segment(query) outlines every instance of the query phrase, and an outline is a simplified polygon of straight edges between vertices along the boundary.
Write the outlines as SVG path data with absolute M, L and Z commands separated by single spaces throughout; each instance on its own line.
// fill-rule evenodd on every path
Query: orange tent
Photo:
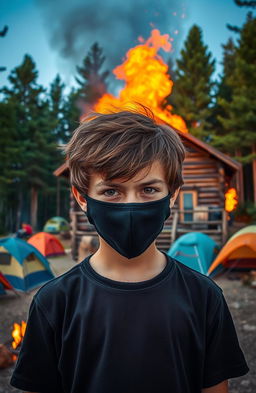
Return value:
M 209 275 L 217 266 L 221 264 L 226 267 L 245 268 L 252 268 L 256 269 L 256 232 L 250 232 L 246 233 L 242 232 L 242 233 L 232 237 L 224 246 L 213 262 L 208 271 Z
M 62 255 L 66 254 L 63 246 L 59 240 L 53 235 L 45 232 L 39 232 L 33 236 L 27 241 L 32 245 L 46 257 L 53 256 Z

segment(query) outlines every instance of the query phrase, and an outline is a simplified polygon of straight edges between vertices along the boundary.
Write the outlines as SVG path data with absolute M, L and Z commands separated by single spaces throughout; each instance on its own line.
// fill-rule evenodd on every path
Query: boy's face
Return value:
M 88 191 L 88 195 L 92 198 L 106 202 L 123 203 L 137 203 L 153 201 L 163 198 L 168 195 L 168 186 L 165 179 L 165 172 L 163 166 L 159 161 L 155 161 L 147 174 L 148 168 L 145 168 L 137 173 L 137 175 L 128 181 L 122 182 L 122 179 L 115 179 L 111 181 L 105 181 L 101 174 L 97 173 L 92 173 L 90 179 Z M 78 203 L 83 210 L 86 211 L 86 201 L 73 185 L 72 187 L 72 191 Z M 170 200 L 170 207 L 172 208 L 175 201 L 178 195 L 179 189 L 177 189 L 174 195 Z

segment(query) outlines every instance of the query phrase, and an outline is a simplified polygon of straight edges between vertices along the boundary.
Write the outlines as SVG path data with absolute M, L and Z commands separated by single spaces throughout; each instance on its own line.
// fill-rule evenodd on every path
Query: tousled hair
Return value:
M 151 111 L 147 108 L 143 113 L 125 110 L 120 112 L 107 114 L 92 113 L 77 127 L 68 143 L 60 148 L 66 153 L 67 162 L 70 173 L 70 183 L 82 194 L 86 194 L 88 190 L 89 184 L 90 174 L 94 172 L 102 174 L 105 180 L 110 181 L 117 178 L 122 178 L 126 181 L 131 179 L 141 170 L 152 165 L 157 160 L 162 164 L 165 171 L 166 180 L 171 194 L 184 183 L 182 175 L 182 163 L 185 157 L 185 149 L 178 134 L 170 127 L 164 124 L 157 124 Z

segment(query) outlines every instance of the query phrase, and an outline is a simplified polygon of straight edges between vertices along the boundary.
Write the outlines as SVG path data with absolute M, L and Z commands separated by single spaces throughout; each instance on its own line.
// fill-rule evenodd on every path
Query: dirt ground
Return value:
M 256 298 L 256 289 L 242 284 L 241 280 L 238 279 L 236 274 L 230 273 L 214 280 L 223 290 L 235 324 L 241 347 L 243 350 L 250 369 L 249 373 L 243 377 L 231 379 L 229 383 L 230 388 L 229 393 L 256 393 L 256 314 L 255 310 Z M 4 343 L 11 339 L 11 333 L 13 322 L 27 321 L 27 313 L 32 298 L 38 289 L 28 293 L 17 296 L 11 293 L 4 296 L 0 296 L 0 343 Z M 76 264 L 71 258 L 70 253 L 66 254 L 68 256 L 48 259 L 55 274 L 59 275 L 68 270 Z M 11 387 L 9 381 L 14 367 L 0 370 L 0 393 L 21 392 L 21 391 Z

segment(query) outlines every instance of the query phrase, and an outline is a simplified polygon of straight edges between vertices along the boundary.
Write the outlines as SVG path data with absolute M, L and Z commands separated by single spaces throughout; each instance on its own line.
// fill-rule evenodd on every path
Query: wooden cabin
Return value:
M 182 139 L 187 151 L 183 166 L 183 172 L 184 184 L 181 189 L 170 217 L 166 221 L 163 230 L 157 238 L 157 245 L 160 250 L 168 250 L 173 241 L 181 235 L 190 232 L 199 231 L 209 235 L 221 245 L 225 243 L 227 236 L 227 224 L 228 226 L 227 214 L 225 210 L 225 193 L 230 187 L 234 187 L 237 191 L 239 200 L 243 202 L 242 165 L 216 149 L 200 140 L 188 133 L 187 134 L 177 131 Z M 97 236 L 95 229 L 88 221 L 87 216 L 82 212 L 71 192 L 70 212 L 72 245 L 72 255 L 74 260 L 77 260 L 79 244 L 82 236 L 87 235 Z M 69 177 L 69 172 L 66 162 L 53 172 L 57 176 Z

